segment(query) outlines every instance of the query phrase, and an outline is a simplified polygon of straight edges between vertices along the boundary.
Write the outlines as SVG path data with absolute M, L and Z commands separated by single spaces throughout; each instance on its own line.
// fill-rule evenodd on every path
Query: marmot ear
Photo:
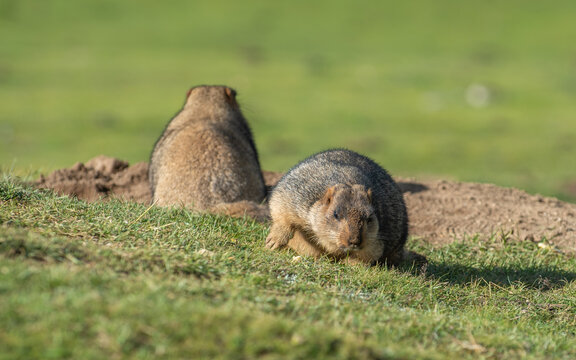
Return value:
M 373 190 L 369 189 L 366 191 L 368 199 L 372 204 L 372 191 Z
M 237 94 L 235 90 L 228 87 L 226 87 L 225 90 L 225 92 L 227 96 L 230 100 L 235 100 L 235 98 Z
M 228 87 L 227 88 L 226 86 L 224 91 L 227 99 L 227 101 L 230 105 L 234 107 L 238 107 L 238 105 L 236 101 L 236 94 L 237 94 L 235 90 Z
M 195 88 L 191 88 L 187 91 L 186 98 L 187 99 L 188 99 L 191 93 L 194 89 Z
M 334 194 L 336 186 L 336 185 L 333 186 L 327 189 L 322 199 L 322 202 L 327 205 L 329 205 L 332 201 Z

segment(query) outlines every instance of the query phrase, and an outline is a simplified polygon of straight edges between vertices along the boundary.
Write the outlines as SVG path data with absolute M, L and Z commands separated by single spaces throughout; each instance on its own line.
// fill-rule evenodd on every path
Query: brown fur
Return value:
M 223 86 L 199 86 L 189 90 L 184 107 L 168 124 L 155 146 L 151 156 L 149 173 L 153 202 L 161 206 L 185 206 L 197 210 L 208 210 L 220 204 L 244 201 L 251 201 L 257 204 L 264 200 L 266 191 L 252 134 L 236 100 L 236 93 L 233 89 Z M 240 211 L 235 207 L 234 212 Z
M 210 213 L 218 214 L 241 218 L 248 217 L 260 222 L 264 223 L 270 220 L 268 208 L 266 204 L 260 204 L 250 201 L 242 200 L 244 201 L 240 201 L 231 203 L 222 203 L 215 206 L 209 209 Z
M 327 254 L 337 259 L 342 259 L 349 263 L 374 263 L 378 261 L 384 248 L 377 240 L 378 226 L 375 220 L 370 201 L 371 191 L 366 189 L 361 185 L 351 185 L 339 184 L 328 188 L 320 200 L 315 203 L 310 209 L 308 219 L 303 219 L 296 216 L 285 216 L 289 213 L 282 205 L 271 207 L 272 216 L 275 221 L 281 219 L 291 224 L 283 227 L 273 225 L 267 240 L 267 247 L 275 249 L 286 245 L 301 254 L 317 257 Z M 339 220 L 334 217 L 334 212 L 339 213 Z M 274 239 L 285 239 L 278 242 Z

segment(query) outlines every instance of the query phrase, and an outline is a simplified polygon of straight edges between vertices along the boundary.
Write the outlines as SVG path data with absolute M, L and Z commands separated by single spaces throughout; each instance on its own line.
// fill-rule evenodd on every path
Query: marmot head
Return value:
M 336 254 L 343 254 L 360 250 L 369 242 L 376 241 L 379 228 L 378 220 L 372 202 L 372 191 L 361 185 L 337 184 L 327 189 L 322 198 L 313 205 L 311 211 L 311 222 L 318 241 L 328 252 Z
M 187 92 L 186 101 L 184 107 L 187 108 L 203 109 L 208 110 L 208 109 L 217 110 L 218 108 L 238 110 L 239 106 L 236 100 L 237 92 L 232 88 L 225 86 L 217 86 L 201 85 L 192 88 Z

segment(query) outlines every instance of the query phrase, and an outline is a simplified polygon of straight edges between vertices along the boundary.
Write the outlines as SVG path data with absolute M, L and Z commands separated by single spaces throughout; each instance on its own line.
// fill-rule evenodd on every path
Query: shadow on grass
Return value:
M 522 268 L 494 266 L 480 267 L 472 267 L 460 264 L 430 263 L 426 270 L 425 276 L 431 278 L 437 279 L 452 284 L 465 284 L 482 280 L 487 284 L 490 283 L 505 287 L 514 285 L 516 286 L 520 285 L 531 289 L 548 290 L 562 287 L 575 280 L 576 280 L 576 273 L 571 271 L 567 271 L 550 267 L 545 267 L 533 266 Z

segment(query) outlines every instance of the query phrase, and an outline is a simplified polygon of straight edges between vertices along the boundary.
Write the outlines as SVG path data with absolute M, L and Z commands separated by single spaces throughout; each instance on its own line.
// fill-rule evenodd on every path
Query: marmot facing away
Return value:
M 149 176 L 153 202 L 162 206 L 175 205 L 186 206 L 196 210 L 207 210 L 219 204 L 237 202 L 245 200 L 261 203 L 265 197 L 266 191 L 256 149 L 251 131 L 237 104 L 235 90 L 224 86 L 198 86 L 189 90 L 184 107 L 168 124 L 155 145 L 150 159 Z
M 324 255 L 354 263 L 397 265 L 406 260 L 410 260 L 420 263 L 427 262 L 423 256 L 405 251 L 404 247 L 408 231 L 408 217 L 402 194 L 398 186 L 386 171 L 369 158 L 348 150 L 338 149 L 323 152 L 313 155 L 299 163 L 284 175 L 273 190 L 269 202 L 272 224 L 270 232 L 266 240 L 266 246 L 271 249 L 281 248 L 287 245 L 299 253 L 318 257 Z

